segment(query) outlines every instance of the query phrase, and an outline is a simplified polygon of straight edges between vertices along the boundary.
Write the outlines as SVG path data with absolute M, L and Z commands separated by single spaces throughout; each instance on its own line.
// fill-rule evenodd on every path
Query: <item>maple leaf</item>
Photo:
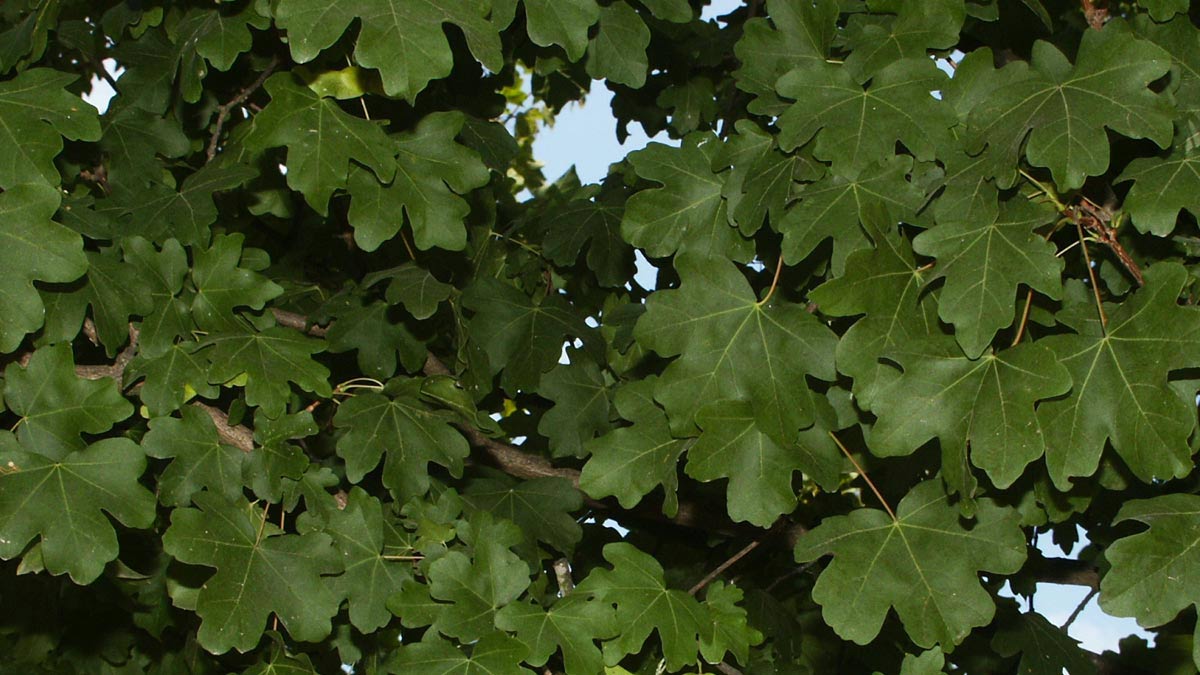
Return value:
M 706 587 L 704 606 L 709 612 L 713 635 L 712 640 L 701 641 L 701 653 L 709 663 L 720 663 L 728 651 L 741 663 L 749 663 L 749 648 L 764 641 L 762 633 L 748 624 L 747 611 L 737 604 L 743 600 L 744 594 L 741 588 L 716 579 Z
M 825 172 L 824 167 L 801 155 L 782 153 L 773 136 L 762 130 L 751 120 L 738 120 L 735 124 L 736 133 L 728 141 L 717 158 L 717 164 L 732 166 L 721 192 L 729 204 L 729 211 L 742 234 L 750 236 L 757 232 L 766 218 L 778 229 L 786 207 L 793 195 L 794 182 L 803 180 L 812 181 L 821 178 Z
M 228 191 L 238 187 L 259 175 L 256 168 L 235 164 L 221 164 L 214 162 L 189 175 L 177 189 L 173 181 L 168 183 L 157 180 L 150 183 L 117 190 L 112 199 L 123 208 L 117 218 L 130 234 L 139 234 L 157 242 L 172 236 L 186 245 L 208 246 L 211 238 L 210 226 L 218 220 L 218 211 L 213 201 L 215 193 Z
M 665 413 L 654 402 L 652 395 L 655 388 L 655 378 L 651 377 L 644 380 L 630 383 L 618 389 L 615 398 L 615 406 L 621 417 L 631 422 L 631 426 L 616 429 L 585 443 L 582 449 L 590 456 L 582 470 L 579 481 L 579 488 L 594 498 L 615 496 L 623 507 L 631 508 L 658 485 L 662 485 L 664 492 L 663 512 L 669 516 L 676 512 L 678 505 L 676 492 L 678 484 L 677 463 L 688 441 L 673 437 Z
M 194 262 L 191 275 L 196 291 L 191 307 L 191 313 L 197 325 L 203 330 L 241 330 L 245 327 L 238 319 L 234 309 L 244 306 L 257 310 L 263 308 L 266 302 L 280 295 L 284 289 L 245 265 L 246 252 L 241 245 L 245 237 L 239 233 L 214 236 L 211 246 L 205 250 L 193 250 Z
M 1149 499 L 1137 500 L 1124 504 L 1112 522 L 1116 524 L 1124 521 L 1135 520 L 1150 527 L 1147 531 L 1118 539 L 1105 550 L 1105 557 L 1111 567 L 1101 580 L 1099 604 L 1106 613 L 1121 617 L 1135 617 L 1141 626 L 1154 627 L 1171 621 L 1186 607 L 1200 605 L 1200 596 L 1197 592 L 1197 580 L 1200 576 L 1200 527 L 1200 497 L 1188 494 L 1171 494 Z M 1195 664 L 1200 668 L 1200 651 L 1194 651 Z
M 197 638 L 204 648 L 218 655 L 234 649 L 244 653 L 258 645 L 270 614 L 274 614 L 294 639 L 308 641 L 321 640 L 331 633 L 330 618 L 338 612 L 339 599 L 322 580 L 322 576 L 343 570 L 329 535 L 322 533 L 284 534 L 261 513 L 242 499 L 231 501 L 205 490 L 192 497 L 198 508 L 178 508 L 171 512 L 171 524 L 163 535 L 163 549 L 180 562 L 216 568 L 216 572 L 200 588 L 195 609 L 201 620 Z
M 980 587 L 976 571 L 1010 574 L 1022 568 L 1027 550 L 1016 512 L 980 499 L 973 526 L 964 527 L 958 507 L 949 504 L 938 480 L 920 482 L 900 502 L 894 519 L 880 510 L 861 508 L 845 516 L 830 517 L 799 539 L 794 550 L 797 562 L 810 562 L 832 552 L 834 560 L 822 571 L 812 592 L 813 599 L 822 606 L 822 617 L 842 638 L 862 645 L 871 642 L 878 634 L 890 608 L 895 610 L 912 642 L 926 648 L 939 644 L 946 649 L 961 642 L 973 628 L 990 623 L 995 609 L 990 595 Z
M 276 23 L 288 32 L 288 44 L 293 57 L 299 64 L 311 61 L 323 50 L 336 42 L 355 18 L 359 19 L 361 30 L 354 48 L 355 62 L 365 67 L 379 69 L 385 93 L 402 97 L 412 103 L 429 82 L 450 75 L 454 58 L 442 25 L 453 24 L 461 30 L 473 55 L 490 70 L 499 71 L 503 65 L 499 37 L 486 18 L 490 3 L 485 0 L 306 0 L 282 0 L 275 9 Z
M 83 450 L 86 444 L 81 435 L 104 433 L 133 413 L 133 406 L 120 394 L 113 379 L 86 380 L 76 376 L 70 345 L 62 343 L 38 349 L 33 354 L 25 367 L 12 362 L 5 370 L 4 399 L 8 409 L 20 417 L 17 434 L 23 448 L 51 460 L 62 460 L 74 451 Z
M 1057 214 L 1048 206 L 1040 207 L 1021 196 L 1001 203 L 998 217 L 993 222 L 957 220 L 940 224 L 918 235 L 913 241 L 913 251 L 937 259 L 931 276 L 947 280 L 939 297 L 939 317 L 955 326 L 955 338 L 968 357 L 975 358 L 984 352 L 997 332 L 1013 322 L 1018 286 L 1024 284 L 1053 299 L 1061 297 L 1060 275 L 1064 265 L 1053 244 L 1032 231 L 1053 223 Z
M 916 3 L 897 3 L 895 18 L 864 14 L 851 15 L 845 29 L 845 43 L 851 51 L 845 60 L 845 64 L 861 81 L 893 62 L 915 57 L 924 58 L 929 50 L 949 48 L 956 44 L 966 16 L 963 0 L 928 0 Z
M 254 418 L 254 440 L 257 445 L 247 457 L 243 466 L 243 483 L 249 487 L 258 498 L 273 503 L 281 502 L 286 482 L 300 480 L 309 466 L 309 458 L 301 448 L 289 441 L 304 438 L 318 433 L 318 428 L 314 422 L 311 412 L 305 410 L 295 414 L 271 418 L 258 409 Z
M 555 457 L 568 456 L 583 457 L 583 444 L 610 428 L 611 395 L 608 382 L 597 366 L 588 359 L 579 359 L 569 364 L 560 365 L 542 376 L 538 394 L 553 402 L 553 406 L 543 415 L 538 425 L 538 432 L 548 438 L 551 452 Z
M 363 374 L 380 379 L 386 379 L 395 374 L 398 355 L 405 369 L 412 372 L 420 368 L 425 359 L 426 352 L 424 344 L 415 337 L 404 324 L 389 319 L 389 304 L 382 302 L 374 302 L 364 307 L 354 306 L 354 301 L 349 301 L 347 309 L 334 312 L 335 320 L 326 334 L 329 351 L 336 353 L 357 350 L 357 362 Z
M 269 78 L 264 85 L 272 100 L 254 119 L 254 127 L 244 141 L 248 148 L 263 149 L 284 145 L 288 146 L 286 179 L 289 187 L 302 193 L 310 206 L 322 215 L 326 215 L 330 196 L 338 189 L 346 187 L 352 160 L 369 168 L 380 181 L 391 181 L 395 172 L 395 146 L 377 124 L 350 115 L 339 108 L 334 101 L 319 96 L 309 88 L 296 84 L 289 73 L 277 73 Z
M 789 0 L 769 0 L 766 4 L 766 17 L 753 17 L 743 24 L 742 35 L 733 49 L 741 65 L 733 74 L 738 88 L 754 95 L 755 99 L 748 107 L 753 113 L 777 116 L 787 109 L 788 104 L 777 97 L 775 87 L 780 77 L 794 68 L 824 63 L 836 34 L 840 11 L 836 0 L 818 0 L 814 2 L 793 2 Z
M 172 346 L 164 353 L 149 359 L 139 353 L 126 369 L 126 382 L 131 383 L 144 378 L 143 386 L 138 390 L 138 395 L 150 414 L 156 416 L 168 415 L 196 395 L 206 398 L 217 398 L 219 388 L 207 382 L 208 364 L 198 351 L 200 344 L 193 342 L 183 342 Z
M 1131 138 L 1147 138 L 1166 148 L 1173 132 L 1171 107 L 1167 99 L 1149 90 L 1146 85 L 1166 74 L 1171 64 L 1170 55 L 1149 41 L 1137 39 L 1123 22 L 1110 22 L 1103 31 L 1084 31 L 1074 67 L 1056 47 L 1042 40 L 1034 43 L 1030 68 L 1021 63 L 1007 65 L 1023 77 L 991 91 L 989 97 L 971 111 L 970 124 L 973 152 L 985 145 L 991 173 L 1001 188 L 1011 187 L 1017 179 L 1017 163 L 1023 155 L 1033 165 L 1049 168 L 1060 190 L 1079 188 L 1087 176 L 1100 175 L 1108 169 L 1109 157 L 1105 127 Z
M 952 340 L 932 338 L 910 342 L 884 353 L 884 357 L 900 364 L 905 373 L 884 390 L 872 410 L 879 418 L 869 438 L 871 452 L 879 456 L 907 455 L 935 436 L 941 441 L 943 477 L 955 488 L 969 495 L 975 485 L 967 464 L 969 446 L 971 463 L 985 470 L 996 486 L 1005 489 L 1019 478 L 1026 465 L 1042 456 L 1046 449 L 1043 430 L 1034 411 L 1036 402 L 1064 394 L 1071 389 L 1071 377 L 1051 350 L 1035 342 L 973 358 L 966 357 Z
M 779 79 L 777 86 L 780 95 L 796 100 L 779 118 L 779 144 L 789 151 L 816 137 L 813 156 L 833 163 L 835 171 L 844 173 L 862 169 L 892 156 L 896 141 L 902 142 L 917 159 L 927 161 L 935 158 L 935 148 L 943 144 L 955 119 L 949 108 L 931 96 L 931 91 L 938 90 L 949 79 L 931 60 L 923 57 L 893 62 L 873 75 L 866 89 L 854 80 L 846 67 L 819 62 L 795 68 Z
M 1181 210 L 1186 209 L 1195 216 L 1200 214 L 1200 154 L 1186 142 L 1177 139 L 1170 151 L 1159 157 L 1142 157 L 1132 160 L 1114 182 L 1134 181 L 1122 205 L 1132 218 L 1132 222 L 1139 232 L 1149 233 L 1162 237 L 1170 235 L 1175 228 Z
M 385 672 L 400 675 L 418 672 L 426 672 L 438 675 L 530 675 L 533 671 L 519 665 L 527 658 L 528 650 L 522 643 L 511 637 L 500 633 L 490 633 L 472 645 L 469 653 L 429 631 L 420 643 L 402 645 L 384 664 Z
M 1053 625 L 1040 614 L 1031 611 L 1020 615 L 1018 619 L 1001 627 L 992 639 L 992 646 L 1001 656 L 1012 656 L 1020 652 L 1022 656 L 1017 671 L 1031 675 L 1061 675 L 1064 671 L 1076 675 L 1090 675 L 1095 672 L 1095 665 L 1077 641 L 1068 636 L 1065 630 Z
M 715 88 L 710 78 L 703 76 L 690 77 L 684 84 L 670 86 L 662 91 L 655 100 L 656 104 L 671 111 L 670 118 L 670 127 L 682 136 L 695 131 L 703 124 L 714 122 L 719 111 L 715 97 Z
M 1187 439 L 1195 424 L 1195 407 L 1167 384 L 1167 373 L 1172 370 L 1200 365 L 1200 352 L 1197 348 L 1200 329 L 1200 309 L 1175 304 L 1187 276 L 1183 267 L 1164 261 L 1145 270 L 1146 285 L 1114 311 L 1109 307 L 1107 329 L 1102 333 L 1094 326 L 1075 324 L 1079 334 L 1054 335 L 1040 340 L 1069 371 L 1074 383 L 1069 396 L 1041 403 L 1037 414 L 1046 436 L 1046 461 L 1050 476 L 1060 490 L 1069 490 L 1071 477 L 1094 474 L 1107 440 L 1134 474 L 1143 480 L 1185 476 L 1194 468 Z
M 63 149 L 62 138 L 92 141 L 99 140 L 101 132 L 95 108 L 76 95 L 66 91 L 65 87 L 78 80 L 78 75 L 34 67 L 0 83 L 0 144 L 0 189 L 9 190 L 21 184 L 40 181 L 50 186 L 58 186 L 62 180 L 53 160 Z
M 660 183 L 663 187 L 640 191 L 628 199 L 621 225 L 622 234 L 629 243 L 643 249 L 649 256 L 660 257 L 683 251 L 696 251 L 743 261 L 753 256 L 753 247 L 729 224 L 726 201 L 722 198 L 724 179 L 711 169 L 722 146 L 713 134 L 698 132 L 686 137 L 678 148 L 655 143 L 630 154 L 628 158 L 638 176 Z
M 831 419 L 825 419 L 816 433 L 806 434 L 797 442 L 781 445 L 757 428 L 754 408 L 747 401 L 714 401 L 696 412 L 696 423 L 705 431 L 688 452 L 686 474 L 703 482 L 728 477 L 727 499 L 729 516 L 736 521 L 746 521 L 767 529 L 783 514 L 790 513 L 797 505 L 796 492 L 792 486 L 793 472 L 803 470 L 824 486 L 836 486 L 840 472 L 841 458 L 839 450 L 826 435 Z
M 408 496 L 424 494 L 429 485 L 427 464 L 431 462 L 447 467 L 456 475 L 461 475 L 463 459 L 470 453 L 466 439 L 451 426 L 454 417 L 444 412 L 430 410 L 419 398 L 420 380 L 397 381 L 398 385 L 391 392 L 393 396 L 370 392 L 360 394 L 343 402 L 334 418 L 334 425 L 347 431 L 337 443 L 338 454 L 346 460 L 346 473 L 351 482 L 358 483 L 366 473 L 374 469 L 386 451 L 386 460 L 383 471 L 384 484 Z
M 596 568 L 576 587 L 574 594 L 587 595 L 616 607 L 616 621 L 621 630 L 619 635 L 604 643 L 605 664 L 615 665 L 623 656 L 640 651 L 652 631 L 657 631 L 668 670 L 677 670 L 695 661 L 699 641 L 712 641 L 712 623 L 700 603 L 683 591 L 667 588 L 663 568 L 655 559 L 627 543 L 619 542 L 604 545 L 603 558 L 612 565 L 612 569 Z
M 916 263 L 909 241 L 898 233 L 894 218 L 880 205 L 869 205 L 863 213 L 862 223 L 875 245 L 852 253 L 848 256 L 844 272 L 813 290 L 810 296 L 824 313 L 834 316 L 866 315 L 847 330 L 838 343 L 836 350 L 837 369 L 854 379 L 853 390 L 860 405 L 869 410 L 876 395 L 897 377 L 896 369 L 880 360 L 880 355 L 913 339 L 936 333 L 937 323 L 932 301 L 921 302 L 926 273 Z
M 323 530 L 330 535 L 342 558 L 344 573 L 336 578 L 333 589 L 348 600 L 350 621 L 360 632 L 370 633 L 387 624 L 392 617 L 385 604 L 388 597 L 400 588 L 402 580 L 412 579 L 411 562 L 389 559 L 385 553 L 387 532 L 385 528 L 383 508 L 380 501 L 356 486 L 351 491 L 344 509 L 333 509 Z
M 525 8 L 527 32 L 530 40 L 540 46 L 547 47 L 553 45 L 561 46 L 570 61 L 577 61 L 583 56 L 587 43 L 588 30 L 600 17 L 601 10 L 595 0 L 521 0 Z M 518 0 L 492 0 L 492 22 L 500 29 L 507 27 L 513 19 Z
M 168 239 L 163 243 L 160 250 L 144 238 L 136 236 L 122 238 L 122 247 L 125 261 L 134 267 L 141 282 L 150 296 L 153 307 L 149 313 L 144 315 L 139 327 L 138 357 L 153 358 L 162 355 L 173 347 L 177 337 L 187 334 L 193 326 L 187 303 L 178 297 L 189 272 L 187 254 L 176 239 Z
M 189 506 L 194 494 L 206 489 L 232 501 L 242 495 L 242 471 L 246 453 L 240 449 L 221 442 L 211 417 L 199 408 L 188 406 L 183 409 L 180 417 L 157 417 L 149 421 L 149 429 L 142 440 L 142 448 L 149 457 L 172 460 L 162 472 L 159 479 L 159 499 L 166 506 Z
M 10 560 L 22 554 L 31 541 L 38 536 L 40 555 L 46 570 L 53 574 L 67 573 L 76 584 L 88 585 L 99 576 L 108 562 L 116 559 L 119 549 L 112 523 L 101 511 L 105 512 L 127 527 L 148 529 L 155 519 L 154 495 L 137 482 L 145 468 L 145 456 L 134 442 L 122 438 L 102 440 L 83 449 L 55 457 L 28 451 L 7 432 L 0 432 L 0 515 L 0 558 Z
M 97 252 L 87 251 L 88 267 L 83 284 L 77 292 L 91 307 L 97 335 L 109 356 L 115 355 L 119 347 L 129 340 L 129 323 L 131 317 L 148 315 L 154 307 L 150 289 L 140 282 L 139 268 L 124 261 L 115 247 L 109 247 Z
M 779 444 L 792 443 L 799 430 L 813 423 L 813 404 L 805 378 L 810 375 L 829 382 L 835 378 L 832 359 L 837 337 L 801 306 L 776 299 L 759 302 L 745 278 L 726 260 L 693 255 L 676 257 L 675 264 L 681 279 L 680 289 L 658 291 L 646 302 L 647 310 L 634 328 L 638 343 L 666 357 L 680 356 L 666 368 L 656 387 L 655 398 L 665 406 L 674 431 L 693 429 L 697 409 L 714 400 L 745 399 L 753 406 L 757 426 Z
M 15 350 L 27 334 L 42 326 L 44 319 L 44 305 L 33 285 L 33 281 L 66 282 L 76 279 L 87 271 L 88 265 L 79 235 L 51 220 L 60 203 L 60 192 L 49 186 L 38 184 L 8 185 L 0 196 L 0 264 L 6 272 L 0 277 L 0 351 L 8 353 Z
M 883 162 L 841 175 L 834 172 L 804 186 L 798 193 L 799 202 L 791 206 L 776 225 L 776 229 L 784 235 L 783 249 L 785 260 L 795 264 L 807 257 L 827 238 L 833 238 L 832 262 L 835 274 L 844 270 L 845 259 L 851 252 L 867 246 L 868 242 L 860 225 L 868 209 L 887 208 L 899 218 L 916 212 L 925 200 L 922 191 L 906 179 L 912 168 L 912 160 L 905 156 L 893 156 Z
M 218 334 L 207 339 L 205 355 L 211 363 L 208 373 L 209 382 L 216 384 L 225 383 L 243 375 L 247 377 L 245 388 L 246 401 L 249 405 L 258 406 L 270 417 L 278 417 L 284 413 L 291 391 L 290 382 L 320 398 L 328 398 L 332 393 L 328 369 L 311 358 L 312 354 L 324 351 L 325 347 L 322 341 L 308 337 L 286 328 L 272 327 L 260 332 L 245 332 L 233 334 Z
M 542 541 L 568 555 L 574 551 L 575 546 L 582 538 L 582 529 L 573 514 L 583 506 L 583 496 L 569 481 L 554 476 L 518 482 L 504 478 L 473 480 L 462 496 L 464 501 L 475 509 L 489 512 L 495 516 L 511 521 L 520 527 L 530 541 Z
M 186 154 L 190 148 L 189 140 L 178 124 L 173 121 L 137 107 L 120 105 L 118 98 L 100 120 L 102 134 L 97 145 L 107 154 L 108 183 L 116 187 L 135 190 L 137 186 L 145 184 L 146 180 L 160 172 L 160 157 L 177 158 Z
M 633 253 L 631 248 L 621 237 L 620 230 L 624 209 L 624 191 L 608 190 L 595 194 L 594 186 L 587 186 L 575 192 L 567 202 L 552 209 L 545 217 L 555 225 L 547 231 L 543 244 L 543 253 L 556 264 L 567 266 L 575 263 L 584 244 L 588 242 L 587 266 L 595 272 L 601 284 L 611 287 L 623 286 L 633 266 Z
M 543 666 L 555 652 L 561 649 L 567 672 L 603 672 L 604 663 L 600 649 L 595 642 L 616 636 L 619 630 L 615 612 L 611 604 L 588 598 L 582 594 L 574 594 L 558 600 L 548 610 L 529 603 L 515 603 L 505 606 L 496 615 L 496 627 L 515 633 L 517 638 L 529 648 L 529 655 L 524 661 L 534 666 Z
M 646 48 L 650 43 L 650 32 L 635 9 L 625 4 L 614 4 L 600 9 L 598 33 L 589 41 L 586 71 L 591 78 L 617 82 L 636 89 L 644 85 L 648 68 Z
M 558 361 L 565 337 L 580 338 L 596 360 L 603 361 L 603 353 L 589 346 L 596 340 L 596 332 L 574 313 L 574 309 L 558 294 L 549 294 L 539 303 L 512 286 L 487 279 L 472 284 L 462 295 L 462 305 L 476 312 L 468 327 L 469 335 L 485 349 L 493 372 L 503 368 L 502 385 L 507 392 L 515 393 L 519 390 L 535 390 L 544 372 L 549 371 Z
M 352 198 L 348 218 L 354 229 L 355 242 L 365 251 L 373 251 L 397 233 L 403 221 L 397 215 L 402 211 L 407 214 L 415 245 L 422 250 L 438 247 L 450 250 L 461 250 L 466 244 L 465 219 L 471 208 L 459 195 L 489 183 L 489 171 L 475 152 L 454 142 L 466 119 L 459 111 L 429 114 L 411 131 L 398 135 L 393 144 L 398 152 L 394 168 L 389 168 L 388 175 L 395 175 L 390 185 L 383 185 L 366 169 L 357 169 L 350 174 L 349 188 Z
M 364 277 L 362 284 L 364 288 L 370 287 L 384 280 L 389 280 L 385 293 L 388 303 L 395 305 L 399 304 L 416 319 L 427 319 L 435 313 L 440 303 L 450 298 L 452 286 L 441 282 L 428 270 L 411 262 L 395 267 L 370 274 Z

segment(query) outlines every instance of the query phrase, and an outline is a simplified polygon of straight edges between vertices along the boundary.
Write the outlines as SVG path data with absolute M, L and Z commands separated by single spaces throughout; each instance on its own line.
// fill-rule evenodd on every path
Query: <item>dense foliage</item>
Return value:
M 1200 362 L 1200 16 L 1183 0 L 750 0 L 718 20 L 700 20 L 705 0 L 8 0 L 0 4 L 0 351 L 4 356 L 0 442 L 0 671 L 18 673 L 478 673 L 988 673 L 1193 672 L 1200 660 L 1195 605 L 1200 602 L 1200 489 L 1194 469 Z M 634 124 L 675 140 L 632 152 L 597 185 L 542 174 L 530 148 L 536 132 L 596 79 L 611 88 L 619 138 Z M 1136 619 L 1157 637 L 1093 655 L 1033 610 L 1040 581 L 1090 586 L 1105 612 Z M 81 99 L 99 77 L 118 91 L 102 115 Z M 1073 547 L 1083 531 L 1088 544 L 1076 558 L 1042 552 Z

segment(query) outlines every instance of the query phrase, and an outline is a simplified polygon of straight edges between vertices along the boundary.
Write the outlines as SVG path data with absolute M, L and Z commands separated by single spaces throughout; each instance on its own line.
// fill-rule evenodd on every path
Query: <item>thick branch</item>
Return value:
M 1030 573 L 1037 582 L 1083 586 L 1094 589 L 1099 589 L 1100 576 L 1097 568 L 1084 561 L 1062 558 L 1048 558 L 1035 551 L 1030 555 L 1023 572 Z

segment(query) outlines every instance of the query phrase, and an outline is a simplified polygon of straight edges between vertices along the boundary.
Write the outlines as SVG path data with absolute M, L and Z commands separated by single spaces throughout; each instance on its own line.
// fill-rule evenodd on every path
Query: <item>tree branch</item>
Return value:
M 267 66 L 255 81 L 241 90 L 235 97 L 217 108 L 217 119 L 206 152 L 206 163 L 211 162 L 215 157 L 219 140 L 230 111 L 245 102 L 247 98 L 257 90 L 274 71 L 280 63 L 280 58 L 276 55 L 271 60 Z

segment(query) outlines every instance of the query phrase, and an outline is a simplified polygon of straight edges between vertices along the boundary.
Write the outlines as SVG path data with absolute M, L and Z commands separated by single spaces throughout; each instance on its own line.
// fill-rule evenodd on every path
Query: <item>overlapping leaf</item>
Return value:
M 561 650 L 566 672 L 595 673 L 603 671 L 604 662 L 597 641 L 616 636 L 619 630 L 615 612 L 611 604 L 587 598 L 582 594 L 574 594 L 558 601 L 547 610 L 533 604 L 517 603 L 508 605 L 498 612 L 496 618 L 497 627 L 514 633 L 530 650 L 526 660 L 530 665 L 541 666 L 557 651 Z
M 587 65 L 587 73 L 595 79 L 604 79 L 623 84 L 636 89 L 644 85 L 648 68 L 646 49 L 650 42 L 650 31 L 635 10 L 629 5 L 620 2 L 600 9 L 598 33 L 589 41 L 589 53 Z
M 1049 168 L 1060 189 L 1072 189 L 1082 185 L 1086 177 L 1105 173 L 1109 164 L 1109 145 L 1104 127 L 1132 138 L 1147 138 L 1166 148 L 1173 132 L 1171 107 L 1166 98 L 1149 90 L 1146 85 L 1166 74 L 1172 61 L 1169 54 L 1150 42 L 1136 38 L 1124 24 L 1112 21 L 1102 31 L 1085 31 L 1073 66 L 1055 46 L 1041 40 L 1034 44 L 1030 69 L 1021 63 L 1008 65 L 1024 75 L 1014 82 L 997 88 L 971 112 L 970 125 L 975 148 L 985 146 L 991 172 L 1001 187 L 1010 187 L 1017 179 L 1017 163 L 1023 155 L 1032 164 Z
M 634 329 L 638 343 L 664 356 L 680 356 L 664 372 L 655 389 L 655 398 L 664 404 L 674 430 L 693 430 L 695 414 L 703 405 L 717 400 L 744 399 L 752 405 L 758 427 L 778 443 L 791 443 L 800 429 L 813 423 L 813 404 L 805 377 L 833 380 L 832 358 L 837 337 L 802 307 L 776 298 L 759 303 L 743 275 L 726 260 L 693 255 L 677 257 L 674 263 L 682 281 L 679 289 L 660 291 L 647 300 L 647 310 Z
M 344 571 L 333 584 L 333 589 L 348 600 L 350 621 L 361 632 L 370 633 L 386 625 L 392 617 L 385 604 L 388 597 L 399 589 L 403 580 L 412 578 L 411 561 L 390 560 L 385 557 L 386 534 L 383 507 L 378 500 L 357 487 L 350 492 L 345 508 L 331 512 L 324 531 L 329 534 L 341 555 Z
M 741 65 L 734 75 L 738 88 L 754 95 L 755 99 L 748 108 L 756 114 L 779 115 L 789 106 L 776 95 L 775 86 L 780 77 L 795 68 L 823 63 L 836 34 L 840 8 L 835 0 L 819 0 L 815 2 L 798 2 L 794 0 L 768 0 L 764 17 L 754 17 L 744 23 L 742 36 L 733 49 Z
M 425 672 L 441 675 L 531 675 L 532 671 L 520 665 L 529 653 L 527 647 L 515 639 L 501 633 L 490 633 L 470 647 L 469 653 L 451 642 L 430 633 L 421 642 L 402 646 L 384 665 L 386 672 L 401 675 L 408 673 Z
M 246 453 L 241 449 L 222 443 L 211 418 L 199 408 L 188 406 L 183 409 L 180 417 L 157 417 L 150 421 L 149 428 L 142 441 L 143 450 L 150 457 L 172 460 L 159 476 L 158 495 L 163 504 L 170 506 L 189 506 L 194 494 L 206 489 L 232 502 L 242 495 L 242 471 Z
M 567 479 L 556 477 L 546 477 L 520 482 L 497 479 L 485 479 L 473 481 L 463 496 L 464 501 L 476 509 L 487 511 L 497 518 L 511 521 L 521 528 L 528 540 L 543 542 L 566 554 L 572 553 L 576 545 L 582 538 L 582 530 L 573 513 L 583 506 L 583 497 Z
M 1130 162 L 1115 182 L 1134 181 L 1122 205 L 1130 213 L 1134 226 L 1141 232 L 1146 232 L 1159 236 L 1167 236 L 1174 230 L 1181 211 L 1185 209 L 1195 216 L 1200 216 L 1200 153 L 1188 142 L 1177 138 L 1170 151 L 1162 157 L 1141 157 Z
M 797 562 L 811 562 L 830 552 L 835 557 L 818 578 L 811 597 L 822 606 L 822 618 L 843 638 L 864 645 L 876 638 L 890 609 L 894 609 L 910 638 L 919 646 L 949 648 L 961 642 L 973 628 L 990 623 L 995 610 L 990 594 L 979 586 L 978 571 L 1013 574 L 1024 564 L 1026 547 L 1016 512 L 980 500 L 974 523 L 969 528 L 961 521 L 959 508 L 949 503 L 938 480 L 920 483 L 898 504 L 895 520 L 881 510 L 862 508 L 847 515 L 827 519 L 797 542 L 795 552 Z
M 137 482 L 145 468 L 145 456 L 135 443 L 127 439 L 105 439 L 85 448 L 54 458 L 25 449 L 6 431 L 0 435 L 0 558 L 9 560 L 21 554 L 35 537 L 39 539 L 40 556 L 46 570 L 53 574 L 67 573 L 76 584 L 89 584 L 100 575 L 106 564 L 118 556 L 118 541 L 111 522 L 104 512 L 130 528 L 148 528 L 155 518 L 154 495 Z
M 199 508 L 178 508 L 171 513 L 171 524 L 163 536 L 164 551 L 182 562 L 216 568 L 215 574 L 200 588 L 196 606 L 201 622 L 197 637 L 203 648 L 219 655 L 231 649 L 246 652 L 258 644 L 272 614 L 295 640 L 323 640 L 331 631 L 330 618 L 338 611 L 339 599 L 330 589 L 324 576 L 343 570 L 329 536 L 323 533 L 284 534 L 256 508 L 242 500 L 230 501 L 213 493 L 201 492 L 193 497 Z
M 1065 671 L 1073 675 L 1090 675 L 1095 672 L 1095 665 L 1076 640 L 1067 635 L 1065 630 L 1053 625 L 1040 614 L 1031 611 L 1023 614 L 1012 624 L 1007 625 L 998 630 L 992 641 L 993 648 L 1002 656 L 1010 656 L 1021 653 L 1018 671 L 1030 675 L 1060 675 Z
M 98 140 L 101 133 L 95 109 L 76 95 L 67 92 L 64 88 L 78 79 L 77 75 L 36 67 L 0 83 L 0 189 L 8 190 L 20 184 L 41 182 L 51 186 L 58 186 L 62 179 L 52 160 L 63 150 L 62 137 L 74 140 Z
M 502 67 L 499 36 L 486 18 L 490 3 L 486 0 L 314 0 L 282 0 L 274 11 L 277 24 L 288 32 L 288 43 L 293 58 L 300 63 L 311 61 L 323 50 L 339 40 L 352 22 L 358 18 L 361 29 L 354 51 L 355 61 L 365 67 L 378 69 L 386 92 L 413 102 L 430 81 L 449 75 L 453 65 L 453 55 L 443 25 L 452 23 L 461 30 L 473 55 L 490 70 L 497 71 Z
M 1102 335 L 1095 325 L 1076 325 L 1081 333 L 1051 336 L 1041 341 L 1070 372 L 1074 384 L 1068 397 L 1042 402 L 1037 414 L 1046 436 L 1046 460 L 1051 478 L 1061 491 L 1070 488 L 1070 478 L 1095 473 L 1107 439 L 1132 472 L 1143 480 L 1186 476 L 1193 468 L 1187 439 L 1196 422 L 1194 402 L 1189 402 L 1167 384 L 1167 375 L 1170 370 L 1200 366 L 1200 309 L 1175 304 L 1186 279 L 1186 271 L 1177 264 L 1162 262 L 1145 271 L 1146 285 L 1118 307 L 1107 307 L 1108 326 Z
M 280 295 L 283 289 L 246 265 L 244 260 L 245 252 L 242 246 L 245 237 L 239 233 L 215 236 L 210 247 L 205 250 L 193 250 L 194 260 L 191 276 L 197 291 L 192 301 L 191 311 L 197 325 L 203 330 L 238 330 L 244 328 L 244 324 L 239 321 L 235 311 L 239 306 L 258 310 L 263 308 L 266 302 Z
M 540 383 L 539 394 L 554 404 L 543 416 L 538 425 L 538 431 L 549 439 L 552 454 L 556 456 L 582 456 L 584 443 L 610 428 L 611 392 L 604 376 L 596 365 L 587 359 L 581 359 L 569 364 L 557 366 L 543 376 Z
M 524 4 L 526 20 L 526 29 L 530 40 L 541 46 L 557 45 L 562 47 L 571 61 L 578 61 L 585 52 L 589 28 L 600 18 L 600 8 L 595 0 L 521 0 Z M 507 27 L 512 20 L 519 0 L 492 0 L 492 21 L 499 28 Z
M 312 354 L 324 351 L 324 343 L 289 329 L 274 327 L 260 332 L 244 332 L 218 335 L 207 340 L 212 345 L 204 352 L 211 363 L 209 370 L 209 381 L 215 384 L 226 383 L 244 375 L 246 379 L 245 389 L 246 403 L 258 406 L 270 417 L 277 417 L 283 414 L 291 391 L 290 382 L 319 397 L 326 398 L 332 394 L 328 369 L 311 358 Z

